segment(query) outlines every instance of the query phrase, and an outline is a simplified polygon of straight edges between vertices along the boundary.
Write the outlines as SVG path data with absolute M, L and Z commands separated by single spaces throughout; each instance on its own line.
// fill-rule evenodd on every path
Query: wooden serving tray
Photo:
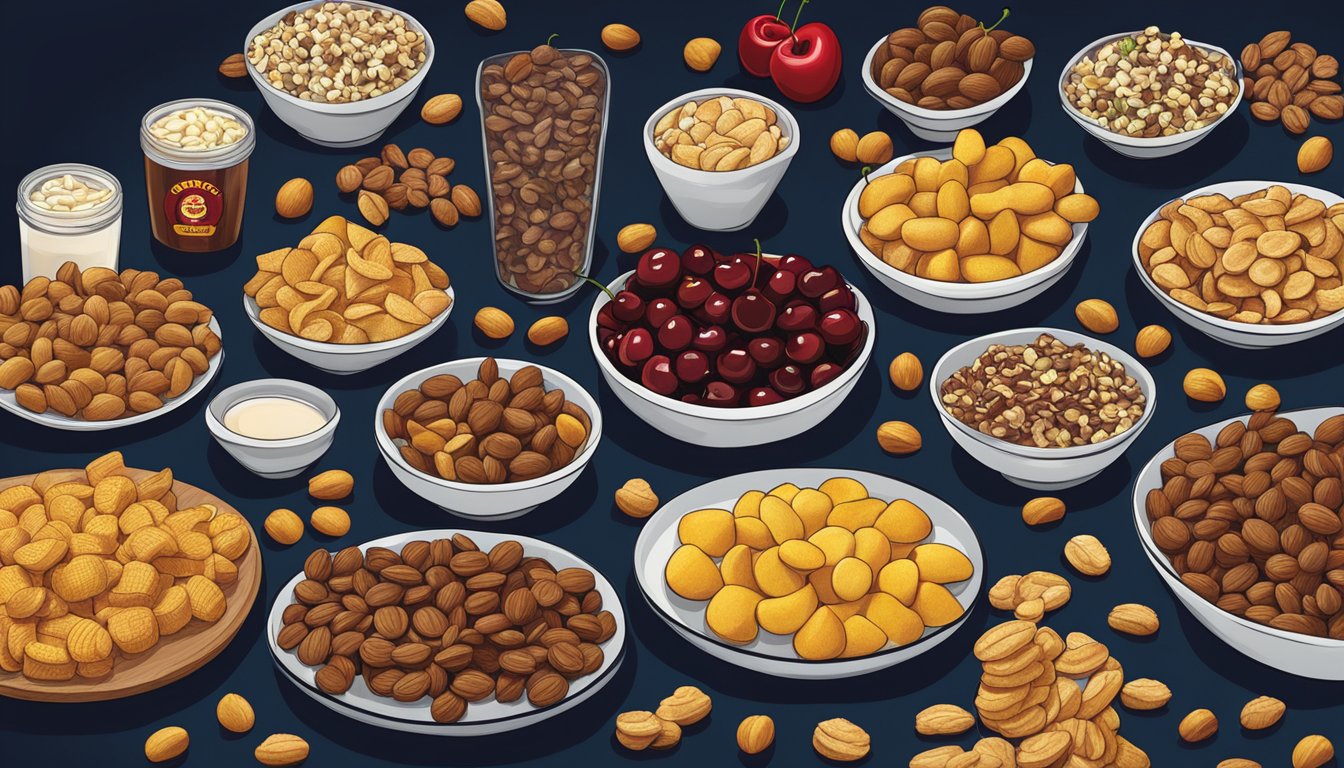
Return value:
M 261 557 L 256 536 L 250 525 L 251 545 L 237 561 L 238 576 L 234 583 L 222 588 L 228 602 L 225 614 L 215 623 L 210 624 L 194 619 L 179 632 L 161 641 L 148 651 L 131 657 L 114 650 L 116 661 L 113 671 L 108 677 L 94 682 L 77 678 L 65 682 L 29 680 L 20 673 L 0 673 L 0 696 L 26 700 L 52 702 L 88 702 L 124 698 L 159 688 L 189 675 L 217 656 L 234 638 L 251 609 L 259 590 L 261 571 Z M 175 480 L 172 488 L 180 510 L 205 503 L 216 505 L 219 512 L 238 512 L 230 504 L 197 487 Z M 84 480 L 84 469 L 56 470 L 58 480 Z M 0 479 L 0 489 L 31 481 L 35 474 Z M 127 468 L 124 472 L 137 482 L 155 473 L 147 470 Z

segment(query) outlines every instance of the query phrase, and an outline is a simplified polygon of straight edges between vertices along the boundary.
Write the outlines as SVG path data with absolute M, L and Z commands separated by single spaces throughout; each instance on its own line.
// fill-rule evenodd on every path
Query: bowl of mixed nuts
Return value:
M 1344 196 L 1301 184 L 1246 180 L 1221 183 L 1199 188 L 1159 207 L 1138 227 L 1133 244 L 1134 265 L 1143 283 L 1177 318 L 1212 338 L 1239 348 L 1262 348 L 1289 344 L 1318 336 L 1344 324 Z
M 322 146 L 343 147 L 360 146 L 378 138 L 412 101 L 434 60 L 434 45 L 425 27 L 410 15 L 381 4 L 369 2 L 309 2 L 287 7 L 262 19 L 249 32 L 243 46 L 247 71 L 273 113 L 305 138 Z
M 1319 680 L 1344 680 L 1344 569 L 1344 548 L 1341 544 L 1341 458 L 1344 454 L 1344 407 L 1327 407 L 1280 413 L 1266 411 L 1223 421 L 1181 436 L 1160 450 L 1138 475 L 1133 490 L 1134 521 L 1143 550 L 1167 586 L 1200 623 L 1233 648 L 1251 658 L 1285 672 Z
M 1075 332 L 1048 328 L 1027 328 L 1001 332 L 970 340 L 948 351 L 936 364 L 930 377 L 930 391 L 946 431 L 975 459 L 1017 485 L 1039 489 L 1058 489 L 1076 486 L 1094 477 L 1119 458 L 1149 422 L 1155 409 L 1157 386 L 1152 376 L 1137 360 L 1119 348 Z
M 1063 69 L 1058 84 L 1063 111 L 1081 127 L 1111 149 L 1128 157 L 1147 159 L 1173 155 L 1198 143 L 1239 106 L 1243 97 L 1241 64 L 1228 51 L 1208 44 L 1184 39 L 1179 32 L 1163 33 L 1154 25 L 1143 30 L 1100 38 L 1081 49 Z
M 379 451 L 397 479 L 415 494 L 458 516 L 494 521 L 514 518 L 557 496 L 575 482 L 595 453 L 602 433 L 602 416 L 597 402 L 578 383 L 557 371 L 522 361 L 488 358 L 461 359 L 416 371 L 393 384 L 382 397 L 375 412 L 374 431 Z

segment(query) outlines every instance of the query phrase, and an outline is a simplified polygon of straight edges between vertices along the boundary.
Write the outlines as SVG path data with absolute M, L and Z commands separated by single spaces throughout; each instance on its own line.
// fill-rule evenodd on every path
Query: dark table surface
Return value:
M 621 225 L 648 220 L 673 248 L 703 240 L 723 250 L 747 250 L 756 236 L 770 249 L 836 265 L 873 300 L 878 318 L 876 354 L 847 402 L 815 433 L 791 441 L 740 450 L 693 449 L 657 433 L 626 411 L 602 384 L 583 332 L 592 290 L 558 307 L 571 321 L 572 335 L 554 349 L 528 345 L 521 330 L 551 310 L 526 305 L 502 289 L 492 274 L 489 222 L 477 219 L 443 231 L 426 215 L 393 215 L 385 233 L 425 249 L 452 277 L 459 305 L 433 339 L 372 371 L 347 377 L 322 374 L 279 351 L 253 329 L 240 308 L 239 288 L 252 273 L 254 254 L 294 243 L 327 214 L 357 215 L 331 183 L 337 168 L 368 153 L 314 147 L 276 119 L 248 80 L 225 81 L 214 70 L 273 4 L 240 0 L 201 4 L 23 3 L 14 10 L 9 41 L 14 79 L 5 121 L 4 179 L 12 185 L 37 166 L 71 160 L 113 171 L 126 188 L 121 264 L 180 276 L 221 321 L 227 360 L 211 391 L 266 375 L 307 380 L 333 393 L 345 415 L 335 445 L 316 468 L 348 468 L 358 478 L 347 545 L 405 530 L 471 527 L 403 489 L 378 457 L 370 435 L 371 412 L 384 389 L 403 375 L 438 362 L 487 353 L 539 362 L 563 370 L 599 397 L 608 427 L 597 456 L 570 490 L 525 517 L 486 528 L 544 538 L 586 557 L 623 591 L 631 651 L 611 684 L 584 705 L 524 732 L 461 740 L 403 735 L 364 726 L 329 712 L 300 693 L 273 669 L 261 626 L 270 603 L 314 546 L 332 544 L 310 532 L 293 548 L 263 540 L 264 586 L 250 617 L 231 646 L 199 672 L 160 690 L 124 701 L 78 705 L 4 702 L 0 746 L 5 764 L 138 764 L 145 736 L 174 723 L 192 732 L 189 765 L 249 765 L 253 747 L 269 732 L 294 732 L 311 741 L 313 765 L 583 765 L 647 759 L 679 764 L 815 765 L 809 734 L 819 720 L 846 716 L 873 734 L 872 765 L 902 765 L 914 753 L 947 740 L 970 747 L 977 735 L 927 741 L 913 733 L 913 714 L 934 702 L 970 705 L 980 669 L 968 649 L 986 624 L 1000 620 L 982 601 L 961 632 L 915 662 L 849 680 L 810 682 L 773 678 L 715 661 L 675 636 L 644 604 L 632 577 L 631 551 L 640 526 L 613 508 L 612 492 L 630 477 L 646 477 L 664 500 L 708 480 L 757 469 L 814 466 L 871 470 L 913 482 L 941 496 L 968 517 L 986 546 L 988 580 L 1041 567 L 1070 575 L 1073 601 L 1045 622 L 1060 631 L 1083 630 L 1107 642 L 1130 676 L 1158 677 L 1175 691 L 1171 705 L 1152 714 L 1122 711 L 1122 734 L 1147 750 L 1156 766 L 1210 766 L 1231 755 L 1284 767 L 1293 744 L 1308 732 L 1344 737 L 1344 686 L 1288 676 L 1228 649 L 1180 607 L 1140 552 L 1129 515 L 1132 477 L 1158 448 L 1184 431 L 1240 414 L 1245 389 L 1264 379 L 1280 389 L 1286 409 L 1344 402 L 1340 332 L 1279 350 L 1249 351 L 1223 346 L 1180 323 L 1144 289 L 1131 268 L 1130 242 L 1139 223 L 1153 208 L 1194 187 L 1234 179 L 1282 180 L 1344 190 L 1344 162 L 1304 179 L 1293 163 L 1301 138 L 1252 120 L 1244 107 L 1195 147 L 1169 160 L 1129 161 L 1088 137 L 1060 112 L 1055 77 L 1075 50 L 1104 34 L 1154 24 L 1236 51 L 1275 27 L 1341 56 L 1337 3 L 1023 3 L 1005 25 L 1037 43 L 1036 71 L 1023 91 L 981 128 L 989 141 L 1016 133 L 1051 160 L 1070 162 L 1103 208 L 1076 262 L 1060 283 L 1026 306 L 990 315 L 956 317 L 932 313 L 892 296 L 857 264 L 837 223 L 842 201 L 859 175 L 827 151 L 827 136 L 840 127 L 888 130 L 899 153 L 929 148 L 863 92 L 858 75 L 863 54 L 880 35 L 911 23 L 919 4 L 817 1 L 804 17 L 833 25 L 845 49 L 844 75 L 832 95 L 816 105 L 790 105 L 800 124 L 803 147 L 757 223 L 742 233 L 709 236 L 682 222 L 663 195 L 644 158 L 638 130 L 652 109 L 681 93 L 713 85 L 741 87 L 780 99 L 773 85 L 738 70 L 736 34 L 748 16 L 773 11 L 773 1 L 646 3 L 609 1 L 565 4 L 508 0 L 509 28 L 489 34 L 464 20 L 461 2 L 403 2 L 438 42 L 437 58 L 420 94 L 384 137 L 405 147 L 424 146 L 459 160 L 451 180 L 485 190 L 479 118 L 471 95 L 476 64 L 485 56 L 533 46 L 558 32 L 557 45 L 598 50 L 601 25 L 619 20 L 639 29 L 644 43 L 631 53 L 603 53 L 612 71 L 613 97 L 594 271 L 607 280 L 634 264 L 613 245 Z M 1010 484 L 953 446 L 925 391 L 900 394 L 886 381 L 885 364 L 901 351 L 914 351 L 928 368 L 947 348 L 976 335 L 1025 325 L 1077 328 L 1072 306 L 1088 296 L 1110 300 L 1120 312 L 1120 329 L 1108 338 L 1130 350 L 1137 327 L 1160 322 L 1176 335 L 1171 350 L 1150 365 L 1163 396 L 1157 418 L 1123 457 L 1095 480 L 1061 494 L 1070 508 L 1066 520 L 1043 531 L 1023 526 L 1018 509 L 1034 493 Z M 137 126 L 149 106 L 180 97 L 220 98 L 246 108 L 260 128 L 249 181 L 250 203 L 240 244 L 222 253 L 189 256 L 162 249 L 149 236 Z M 4 475 L 81 465 L 100 452 L 120 448 L 134 467 L 172 466 L 178 477 L 230 499 L 256 526 L 276 506 L 310 511 L 303 478 L 259 481 L 213 443 L 202 420 L 208 393 L 160 419 L 134 428 L 83 434 L 54 431 L 0 415 Z M 714 712 L 670 753 L 629 755 L 611 737 L 616 712 L 655 707 L 676 685 L 699 684 L 714 697 Z M 1115 567 L 1102 579 L 1079 578 L 1061 561 L 1062 544 L 1078 533 L 1094 533 L 1111 549 Z M 1154 606 L 1164 626 L 1150 641 L 1119 636 L 1104 625 L 1110 606 L 1131 600 Z M 753 712 L 773 715 L 780 735 L 771 753 L 748 760 L 733 747 L 736 723 Z M 275 218 L 271 201 L 280 183 L 297 175 L 316 182 L 314 213 L 295 223 Z M 923 432 L 924 448 L 908 458 L 890 458 L 875 445 L 874 428 L 889 418 L 910 421 Z M 1188 401 L 1180 391 L 1182 375 L 1195 365 L 1213 367 L 1228 381 L 1228 399 L 1209 406 Z M 1236 725 L 1241 704 L 1264 693 L 1287 701 L 1288 716 L 1268 732 L 1246 733 Z M 214 702 L 229 690 L 249 698 L 258 726 L 247 736 L 225 735 L 214 721 Z M 1215 739 L 1192 747 L 1178 741 L 1176 723 L 1196 707 L 1210 707 L 1223 724 Z M 468 104 L 455 124 L 435 128 L 418 120 L 419 104 L 440 92 L 459 92 Z M 521 329 L 503 343 L 484 340 L 470 322 L 485 304 L 507 309 Z M 723 56 L 707 75 L 682 65 L 681 45 L 694 36 L 712 36 L 724 44 Z M 12 229 L 0 284 L 21 279 Z M 1000 6 L 977 0 L 959 9 L 992 19 Z M 1344 139 L 1338 124 L 1314 122 L 1310 132 Z

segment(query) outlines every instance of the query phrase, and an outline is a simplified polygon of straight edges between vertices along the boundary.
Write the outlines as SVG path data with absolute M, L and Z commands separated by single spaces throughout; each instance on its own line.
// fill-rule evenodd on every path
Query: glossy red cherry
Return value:
M 784 399 L 780 394 L 770 387 L 758 387 L 749 391 L 747 398 L 747 406 L 750 407 L 767 405 L 775 403 L 782 402 Z
M 766 336 L 754 338 L 747 343 L 748 352 L 758 365 L 764 368 L 771 369 L 778 365 L 785 358 L 784 345 L 780 340 L 773 337 Z
M 616 293 L 614 300 L 608 304 L 612 309 L 612 315 L 617 319 L 628 323 L 638 321 L 643 315 L 645 303 L 641 297 L 632 291 L 628 290 L 623 290 Z
M 838 273 L 833 267 L 827 266 L 820 269 L 813 269 L 801 274 L 799 278 L 799 290 L 802 295 L 808 298 L 817 298 L 838 285 L 840 282 Z
M 835 309 L 823 315 L 818 325 L 818 329 L 823 339 L 829 344 L 846 345 L 858 338 L 862 330 L 862 326 L 857 316 L 852 312 L 846 309 Z
M 745 348 L 732 348 L 720 354 L 716 360 L 716 369 L 719 375 L 728 382 L 735 384 L 742 384 L 751 380 L 755 374 L 757 369 L 756 364 Z
M 618 357 L 625 366 L 634 366 L 649 358 L 654 353 L 654 341 L 652 333 L 648 329 L 641 327 L 635 327 L 625 333 L 618 348 Z
M 600 341 L 609 358 L 616 362 L 619 362 L 618 350 L 624 335 L 623 333 L 614 333 Z
M 812 269 L 813 265 L 809 260 L 797 254 L 786 254 L 778 260 L 778 268 L 787 271 L 797 274 L 803 273 Z
M 714 353 L 723 349 L 727 344 L 727 336 L 722 327 L 718 326 L 710 326 L 698 330 L 692 343 L 694 348 L 705 352 Z
M 676 358 L 673 370 L 678 378 L 682 381 L 689 384 L 697 384 L 705 379 L 710 374 L 710 357 L 702 351 L 692 349 L 681 352 Z
M 836 309 L 855 310 L 856 303 L 853 293 L 846 285 L 840 285 L 824 293 L 818 300 L 818 307 L 823 313 Z
M 776 326 L 781 330 L 787 332 L 804 331 L 814 328 L 817 320 L 817 311 L 810 305 L 800 300 L 789 304 L 779 315 L 776 321 Z
M 716 291 L 709 296 L 701 307 L 704 320 L 709 323 L 716 324 L 727 323 L 731 316 L 732 300 L 727 296 Z
M 732 316 L 734 324 L 745 333 L 752 334 L 760 333 L 770 329 L 774 323 L 776 312 L 774 304 L 756 289 L 751 289 L 732 300 Z
M 693 309 L 702 305 L 707 298 L 713 293 L 713 286 L 706 278 L 686 276 L 682 279 L 677 289 L 676 298 L 677 304 L 684 309 Z
M 832 381 L 844 372 L 844 368 L 837 363 L 822 363 L 813 368 L 809 377 L 812 389 L 819 389 Z
M 798 395 L 807 389 L 808 382 L 801 368 L 793 364 L 787 364 L 772 371 L 768 377 L 772 387 L 778 392 L 788 396 Z
M 795 273 L 782 269 L 777 269 L 765 284 L 764 292 L 771 300 L 777 303 L 782 303 L 795 293 L 797 285 L 797 277 Z
M 614 302 L 607 302 L 598 310 L 597 317 L 597 326 L 599 329 L 620 330 L 626 327 L 627 323 L 617 319 L 614 313 Z
M 675 315 L 664 323 L 658 330 L 657 339 L 663 349 L 673 352 L 679 351 L 690 345 L 694 332 L 689 319 L 682 315 Z
M 723 407 L 731 407 L 737 405 L 740 395 L 737 389 L 727 382 L 719 381 L 712 381 L 707 385 L 703 401 L 704 405 Z
M 677 377 L 673 372 L 671 363 L 668 357 L 660 354 L 650 357 L 645 363 L 641 372 L 641 383 L 650 390 L 662 395 L 670 395 L 678 389 L 680 383 Z
M 681 267 L 685 273 L 697 275 L 708 275 L 713 269 L 716 263 L 714 251 L 705 245 L 696 244 L 689 247 L 681 254 Z
M 786 353 L 790 360 L 803 364 L 811 364 L 817 362 L 825 352 L 825 346 L 820 335 L 811 330 L 791 335 L 786 343 Z
M 672 299 L 664 297 L 660 297 L 649 301 L 646 313 L 646 317 L 650 325 L 654 327 L 660 327 L 669 319 L 675 315 L 680 313 L 680 309 Z
M 750 282 L 752 275 L 752 270 L 745 264 L 739 261 L 731 261 L 717 264 L 712 274 L 713 281 L 718 288 L 725 292 L 735 292 L 744 287 Z
M 636 273 L 640 281 L 645 285 L 653 287 L 660 287 L 674 284 L 680 276 L 680 256 L 675 252 L 666 248 L 654 248 L 644 253 L 637 266 Z

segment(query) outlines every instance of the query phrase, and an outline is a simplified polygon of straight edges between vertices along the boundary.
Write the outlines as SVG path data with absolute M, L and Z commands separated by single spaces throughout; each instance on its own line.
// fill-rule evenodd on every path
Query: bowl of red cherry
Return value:
M 590 342 L 605 381 L 624 405 L 657 430 L 682 441 L 706 447 L 744 447 L 790 438 L 818 425 L 836 409 L 854 387 L 874 348 L 875 318 L 863 295 L 830 266 L 818 267 L 802 256 L 762 254 L 758 244 L 756 253 L 722 254 L 697 244 L 680 253 L 659 247 L 642 254 L 636 269 L 617 278 L 595 302 L 590 317 Z

